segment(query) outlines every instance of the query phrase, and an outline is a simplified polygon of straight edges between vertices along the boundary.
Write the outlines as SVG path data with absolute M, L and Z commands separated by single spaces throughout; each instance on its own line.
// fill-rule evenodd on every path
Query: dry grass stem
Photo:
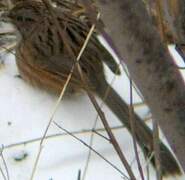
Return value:
M 65 129 L 60 125 L 54 121 L 52 122 L 60 129 L 75 139 L 81 143 L 85 146 L 87 147 L 96 154 L 102 159 L 110 165 L 116 170 L 125 178 L 128 180 L 130 179 L 117 167 L 108 160 L 93 148 L 90 146 L 85 142 L 73 134 L 69 131 Z
M 106 130 L 112 144 L 119 157 L 121 161 L 128 173 L 131 179 L 132 180 L 136 180 L 136 179 L 131 169 L 131 168 L 124 155 L 115 137 L 111 130 L 107 121 L 104 114 L 98 104 L 96 100 L 92 94 L 87 88 L 86 91 L 87 89 L 87 93 L 91 101 L 99 115 L 100 118 Z M 83 75 L 80 67 L 78 64 L 78 69 L 80 74 L 81 74 L 82 81 L 85 82 L 85 79 L 83 79 Z
M 87 93 L 90 99 L 98 113 L 104 125 L 106 130 L 107 130 L 112 143 L 121 160 L 128 172 L 131 178 L 131 179 L 135 180 L 135 179 L 134 175 L 132 171 L 119 146 L 119 145 L 116 140 L 110 129 L 108 124 L 103 113 L 100 108 L 91 92 L 89 90 L 87 86 L 87 84 L 82 72 L 82 70 L 78 62 L 79 59 L 77 59 L 77 68 L 79 72 L 81 79 L 84 84 L 86 88 Z M 61 29 L 54 13 L 50 3 L 49 4 L 49 0 L 43 0 L 50 11 L 52 16 L 53 16 L 55 23 L 60 33 L 61 37 L 61 38 L 65 40 L 64 42 L 67 42 L 64 35 L 62 37 L 63 33 Z M 91 29 L 90 31 L 84 44 L 86 46 L 83 46 L 79 54 L 82 55 L 83 52 L 85 48 L 83 47 L 86 47 L 87 43 L 91 36 L 95 28 L 95 24 L 93 24 Z M 68 45 L 68 43 L 66 43 L 66 46 L 68 51 L 72 58 L 74 58 L 74 63 L 76 60 L 76 58 L 72 50 Z M 97 16 L 97 20 L 99 18 L 100 14 L 98 14 Z M 77 57 L 79 57 L 78 55 Z
M 13 148 L 17 146 L 26 145 L 28 144 L 37 142 L 41 140 L 43 138 L 41 137 L 37 138 L 28 140 L 15 143 L 14 144 L 4 145 L 4 149 L 6 149 Z M 77 135 L 83 135 L 92 133 L 92 130 L 94 133 L 94 131 L 98 134 L 97 132 L 103 132 L 107 131 L 103 128 L 99 128 L 97 129 L 93 129 L 95 130 L 90 129 L 78 131 L 75 131 L 71 132 L 72 134 Z M 54 134 L 48 135 L 44 138 L 46 139 L 50 139 L 58 137 L 69 136 L 67 133 L 57 133 L 59 134 Z M 114 131 L 121 130 L 125 129 L 125 126 L 117 126 L 115 127 L 111 127 L 111 130 Z M 152 119 L 150 118 L 148 118 L 143 121 L 147 122 Z
M 160 153 L 159 138 L 159 130 L 158 123 L 156 119 L 154 119 L 152 120 L 153 124 L 153 133 L 154 149 L 154 155 L 155 159 L 156 169 L 157 180 L 162 180 L 162 175 L 161 166 L 160 161 L 161 163 L 160 157 Z
M 4 145 L 4 149 L 14 148 L 15 147 L 29 144 L 38 142 L 39 141 L 44 137 L 41 137 L 37 138 L 28 140 L 15 143 L 14 144 Z M 72 131 L 71 133 L 75 135 L 83 135 L 92 133 L 93 132 L 91 131 L 96 132 L 97 136 L 100 132 L 105 132 L 105 129 L 103 128 L 98 128 L 100 129 L 96 129 L 94 130 L 90 129 L 78 131 Z M 58 133 L 56 134 L 47 135 L 45 138 L 46 139 L 51 139 L 59 137 L 69 136 L 69 134 L 65 133 Z M 115 131 L 121 130 L 125 128 L 124 126 L 119 126 L 115 127 L 110 128 L 112 129 L 110 130 Z
M 38 162 L 40 158 L 41 153 L 43 148 L 43 144 L 45 139 L 50 126 L 53 120 L 55 114 L 60 103 L 62 99 L 68 84 L 71 78 L 72 74 L 72 71 L 68 76 L 68 77 L 65 83 L 61 93 L 58 99 L 50 116 L 50 119 L 44 132 L 44 134 L 40 142 L 39 149 L 36 159 L 36 161 L 35 161 L 31 176 L 31 180 L 35 177 L 34 176 L 38 163 Z M 73 67 L 72 70 L 74 69 Z
M 0 171 L 2 176 L 4 180 L 7 180 L 5 175 L 1 167 L 0 166 Z
M 69 83 L 73 73 L 75 66 L 75 62 L 74 65 L 72 67 L 70 74 L 69 74 L 64 86 L 61 93 L 59 98 L 58 99 L 50 118 L 49 122 L 47 126 L 42 139 L 40 143 L 39 150 L 37 155 L 36 160 L 34 164 L 30 180 L 33 180 L 38 163 L 42 150 L 42 146 L 45 138 L 47 134 L 49 128 L 53 120 L 53 118 L 58 106 L 61 101 L 67 87 Z M 60 33 L 60 35 L 62 39 L 64 38 L 63 33 L 61 29 L 57 19 L 56 19 L 55 15 L 51 6 L 51 3 L 47 0 L 43 0 L 43 1 L 50 11 L 50 12 L 53 17 L 55 23 Z M 77 63 L 80 60 L 81 56 L 82 55 L 93 32 L 95 28 L 95 25 L 92 25 L 92 26 L 83 45 L 77 57 Z M 69 51 L 70 52 L 71 52 L 70 47 L 68 47 Z M 64 45 L 68 46 L 67 43 Z
M 135 154 L 138 167 L 139 172 L 142 180 L 144 180 L 144 176 L 140 160 L 138 151 L 137 147 L 136 138 L 135 127 L 136 129 L 135 124 L 134 114 L 133 101 L 133 95 L 132 86 L 133 88 L 132 84 L 132 80 L 130 80 L 130 102 L 129 113 L 129 117 L 131 128 L 132 135 L 133 139 L 134 150 Z
M 126 160 L 119 146 L 119 145 L 116 140 L 110 129 L 106 120 L 103 114 L 99 108 L 99 107 L 95 99 L 91 93 L 88 89 L 87 85 L 80 66 L 78 63 L 79 58 L 78 60 L 77 58 L 77 64 L 76 64 L 82 81 L 86 87 L 86 89 L 87 93 L 90 98 L 90 99 L 95 107 L 95 108 L 99 114 L 102 120 L 103 118 L 104 122 L 104 125 L 106 125 L 106 130 L 107 130 L 110 132 L 108 133 L 111 138 L 112 143 L 119 156 L 122 161 L 122 162 L 127 170 L 131 178 L 131 179 L 135 180 L 134 174 L 132 172 L 127 161 Z M 75 63 L 76 59 L 76 58 L 72 50 L 69 45 L 68 46 L 67 40 L 64 33 L 60 27 L 60 26 L 55 15 L 51 6 L 51 4 L 49 0 L 43 0 L 43 1 L 50 12 L 53 18 L 55 24 L 58 29 L 62 39 L 66 42 L 66 47 L 69 53 L 74 60 Z M 85 48 L 89 39 L 87 38 L 90 38 L 95 28 L 95 24 L 94 24 L 91 29 L 84 44 L 85 44 L 82 48 L 79 54 L 79 55 L 83 55 L 82 54 Z M 36 164 L 34 165 L 37 165 L 37 161 Z M 97 15 L 100 16 L 100 14 Z M 78 55 L 77 57 L 79 57 Z
M 17 43 L 15 42 L 16 43 L 7 44 L 6 47 L 1 46 L 0 49 L 0 53 L 2 53 L 7 52 L 13 54 L 14 55 L 16 54 L 11 51 L 15 48 Z
M 88 154 L 87 159 L 85 165 L 84 172 L 83 170 L 82 180 L 85 180 L 87 173 L 88 168 L 90 161 L 91 155 L 91 151 L 90 148 Z M 98 113 L 96 116 L 96 119 L 95 119 L 91 134 L 89 144 L 91 146 L 93 146 L 94 133 L 92 132 L 95 130 L 99 115 L 98 117 Z M 106 90 L 104 97 L 100 105 L 100 108 L 102 108 L 104 104 L 104 100 L 106 99 L 110 89 L 109 86 Z M 110 84 L 112 85 L 115 80 L 116 77 L 115 74 Z M 117 69 L 118 72 L 119 69 L 120 63 Z M 111 130 L 113 130 L 112 127 Z M 96 131 L 97 133 L 97 130 Z M 110 142 L 110 139 L 109 140 Z
M 2 170 L 0 170 L 3 177 L 4 177 L 4 175 L 6 180 L 10 180 L 10 178 L 8 168 L 3 154 L 4 148 L 4 146 L 2 146 L 0 154 L 3 164 L 6 174 L 6 176 L 4 173 L 2 169 L 0 168 Z

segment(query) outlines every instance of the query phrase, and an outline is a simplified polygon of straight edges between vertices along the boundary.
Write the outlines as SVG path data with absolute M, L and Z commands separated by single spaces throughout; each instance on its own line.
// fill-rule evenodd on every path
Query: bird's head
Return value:
M 36 26 L 42 23 L 42 19 L 44 18 L 44 10 L 46 9 L 41 2 L 37 1 L 25 0 L 26 1 L 21 1 L 15 5 L 12 9 L 5 13 L 3 13 L 1 19 L 5 21 L 7 21 L 13 24 L 18 30 L 22 36 L 25 36 L 25 34 L 29 34 Z

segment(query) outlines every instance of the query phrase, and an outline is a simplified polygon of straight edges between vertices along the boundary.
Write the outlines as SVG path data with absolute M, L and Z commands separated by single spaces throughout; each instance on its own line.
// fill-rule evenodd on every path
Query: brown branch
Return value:
M 158 119 L 160 127 L 161 127 L 171 147 L 175 153 L 183 169 L 185 170 L 185 94 L 184 82 L 177 68 L 175 68 L 173 60 L 169 54 L 167 48 L 162 43 L 159 35 L 156 29 L 152 24 L 144 5 L 141 0 L 116 0 L 112 1 L 108 0 L 97 0 L 103 20 L 119 51 L 124 60 L 127 65 L 131 75 L 144 97 L 150 108 L 154 118 Z
M 163 36 L 165 40 L 167 40 L 168 43 L 184 44 L 185 42 L 185 1 L 181 0 L 160 0 L 155 1 L 153 0 L 149 0 L 148 6 L 151 7 L 148 9 L 151 9 L 151 14 L 154 18 L 157 24 L 159 30 L 160 32 L 162 28 L 163 30 Z M 159 10 L 160 8 L 160 12 L 159 14 Z

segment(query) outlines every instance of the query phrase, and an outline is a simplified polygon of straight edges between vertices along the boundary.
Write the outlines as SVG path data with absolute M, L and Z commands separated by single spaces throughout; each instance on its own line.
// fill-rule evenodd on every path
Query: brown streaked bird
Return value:
M 67 42 L 63 41 L 59 34 L 60 34 L 53 21 L 53 19 L 49 11 L 41 1 L 37 0 L 25 0 L 18 3 L 11 9 L 8 15 L 12 22 L 18 30 L 22 38 L 17 47 L 16 52 L 16 62 L 22 78 L 31 84 L 40 88 L 46 89 L 52 92 L 59 93 L 62 89 L 68 75 L 69 74 L 74 63 L 74 60 L 65 47 L 65 43 L 68 43 L 74 54 L 77 56 L 83 44 L 90 29 L 91 24 L 86 17 L 84 19 L 84 14 L 81 16 L 74 14 L 71 2 L 62 0 L 60 2 L 65 4 L 58 7 L 53 6 L 53 10 L 56 16 L 62 30 L 65 31 Z M 104 101 L 111 110 L 127 128 L 131 133 L 131 129 L 129 119 L 129 108 L 128 106 L 107 82 L 104 73 L 103 62 L 107 65 L 114 74 L 119 74 L 118 66 L 111 55 L 97 39 L 96 33 L 94 33 L 91 38 L 79 62 L 87 81 L 89 87 L 92 92 L 102 99 L 104 98 L 107 88 L 109 88 L 109 92 L 107 97 Z M 150 157 L 153 151 L 153 134 L 149 127 L 135 114 L 135 127 L 136 138 L 138 143 L 146 156 Z M 179 166 L 172 154 L 164 144 L 160 141 L 160 155 L 163 175 L 172 175 L 181 173 Z M 79 74 L 77 70 L 75 69 L 67 90 L 71 92 L 75 92 L 81 90 L 85 90 Z M 151 159 L 155 167 L 154 158 Z

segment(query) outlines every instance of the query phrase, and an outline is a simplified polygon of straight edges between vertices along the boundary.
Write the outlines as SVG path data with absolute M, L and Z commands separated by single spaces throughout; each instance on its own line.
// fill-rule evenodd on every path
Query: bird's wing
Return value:
M 77 54 L 78 53 L 81 47 L 85 41 L 87 34 L 88 34 L 93 23 L 93 21 L 86 12 L 85 10 L 83 11 L 84 6 L 77 6 L 74 2 L 68 1 L 60 1 L 59 7 L 60 6 L 62 7 L 58 9 L 57 14 L 58 20 L 61 22 L 62 26 L 66 26 L 66 30 L 68 37 L 68 39 L 74 47 L 74 48 L 78 50 Z M 91 37 L 87 47 L 86 46 L 86 51 L 92 50 L 96 51 L 97 56 L 98 54 L 98 59 L 104 62 L 110 69 L 113 73 L 119 75 L 120 73 L 119 65 L 118 64 L 115 60 L 111 53 L 105 48 L 99 40 L 97 36 L 98 34 L 95 29 L 95 31 Z M 65 8 L 65 12 L 62 12 L 63 7 L 66 7 Z M 103 27 L 103 24 L 100 19 L 100 22 Z M 74 5 L 74 6 L 71 5 L 75 4 Z

